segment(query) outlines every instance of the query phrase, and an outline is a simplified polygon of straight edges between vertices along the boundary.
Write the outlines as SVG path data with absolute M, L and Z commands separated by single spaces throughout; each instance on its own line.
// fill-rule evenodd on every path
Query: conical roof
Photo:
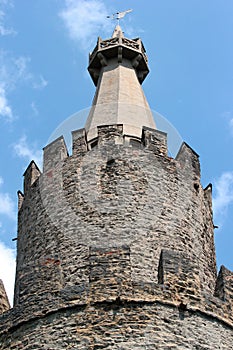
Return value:
M 85 128 L 86 129 L 88 141 L 97 136 L 97 127 L 103 125 L 123 124 L 123 129 L 125 134 L 140 138 L 143 126 L 155 128 L 153 116 L 146 98 L 142 89 L 141 84 L 149 71 L 148 67 L 147 58 L 143 44 L 139 38 L 133 39 L 125 38 L 121 28 L 118 24 L 114 30 L 111 38 L 106 40 L 98 39 L 97 45 L 92 53 L 90 54 L 89 65 L 88 69 L 94 82 L 97 87 L 91 110 L 88 117 Z

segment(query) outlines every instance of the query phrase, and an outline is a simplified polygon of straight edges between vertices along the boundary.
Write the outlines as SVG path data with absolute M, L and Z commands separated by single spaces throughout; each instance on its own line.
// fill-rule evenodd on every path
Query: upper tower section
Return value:
M 117 25 L 114 30 L 111 39 L 102 40 L 99 36 L 96 46 L 89 56 L 89 63 L 88 70 L 91 76 L 95 86 L 97 86 L 102 67 L 108 65 L 108 61 L 112 59 L 117 59 L 118 63 L 122 63 L 124 58 L 130 60 L 138 78 L 141 85 L 142 83 L 149 72 L 148 64 L 148 60 L 144 46 L 140 38 L 131 39 L 125 38 L 120 25 Z
M 97 87 L 92 107 L 87 120 L 85 127 L 87 134 L 87 140 L 90 141 L 97 137 L 97 127 L 103 125 L 123 124 L 123 134 L 138 138 L 141 138 L 143 126 L 155 128 L 153 116 L 141 86 L 142 83 L 149 72 L 147 56 L 144 46 L 140 38 L 132 39 L 125 38 L 121 28 L 118 24 L 114 30 L 111 39 L 103 40 L 99 37 L 95 48 L 89 57 L 89 65 L 88 70 L 94 83 Z

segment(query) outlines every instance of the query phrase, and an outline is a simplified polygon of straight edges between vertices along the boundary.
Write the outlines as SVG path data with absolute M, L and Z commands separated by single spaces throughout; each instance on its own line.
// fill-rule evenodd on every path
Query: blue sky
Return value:
M 151 1 L 63 0 L 0 0 L 0 116 L 1 136 L 0 140 L 1 154 L 0 181 L 0 276 L 4 281 L 11 299 L 14 276 L 15 244 L 12 240 L 16 235 L 17 189 L 22 190 L 22 174 L 32 158 L 40 165 L 42 149 L 47 143 L 57 126 L 73 114 L 90 106 L 95 89 L 87 71 L 88 53 L 94 48 L 98 34 L 103 38 L 111 37 L 115 22 L 105 18 L 115 12 L 132 8 L 133 12 L 127 15 L 122 21 L 121 25 L 127 37 L 142 37 L 149 59 L 150 73 L 143 85 L 150 106 L 170 121 L 186 142 L 200 155 L 203 187 L 213 182 L 214 209 L 214 220 L 219 229 L 215 230 L 218 266 L 223 264 L 233 271 L 233 259 L 232 255 L 233 241 L 232 215 L 233 211 L 233 165 L 232 160 L 233 138 L 233 49 L 232 41 L 233 25 L 233 0 L 175 0 Z M 76 129 L 83 127 L 84 118 L 82 113 Z

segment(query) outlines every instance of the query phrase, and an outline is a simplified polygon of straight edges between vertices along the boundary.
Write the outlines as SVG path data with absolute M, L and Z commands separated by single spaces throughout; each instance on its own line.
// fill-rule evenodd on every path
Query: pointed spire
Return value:
M 155 129 L 155 125 L 152 113 L 141 86 L 142 83 L 149 71 L 146 53 L 140 38 L 130 39 L 124 37 L 121 27 L 117 24 L 113 33 L 112 38 L 106 40 L 98 39 L 97 45 L 89 57 L 89 65 L 88 69 L 94 83 L 97 87 L 92 107 L 85 126 L 88 142 L 97 137 L 97 127 L 103 125 L 108 125 L 123 124 L 123 134 L 126 135 L 141 138 L 143 126 Z
M 124 34 L 119 24 L 117 24 L 113 32 L 112 37 L 113 38 L 123 38 L 124 36 Z

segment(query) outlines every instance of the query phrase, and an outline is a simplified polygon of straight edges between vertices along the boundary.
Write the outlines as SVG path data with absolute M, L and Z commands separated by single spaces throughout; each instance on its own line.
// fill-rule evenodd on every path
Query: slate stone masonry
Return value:
M 200 169 L 198 155 L 184 142 L 175 160 L 167 155 L 166 134 L 149 128 L 143 128 L 141 139 L 123 135 L 123 125 L 106 125 L 98 128 L 98 138 L 87 143 L 85 129 L 73 132 L 73 153 L 69 156 L 63 138 L 59 138 L 44 149 L 44 168 L 42 174 L 32 161 L 25 173 L 24 194 L 19 193 L 19 202 L 16 281 L 14 307 L 8 310 L 0 307 L 0 350 L 33 349 L 219 349 L 233 349 L 233 273 L 222 266 L 217 278 L 213 232 L 211 186 L 203 189 L 200 182 Z

